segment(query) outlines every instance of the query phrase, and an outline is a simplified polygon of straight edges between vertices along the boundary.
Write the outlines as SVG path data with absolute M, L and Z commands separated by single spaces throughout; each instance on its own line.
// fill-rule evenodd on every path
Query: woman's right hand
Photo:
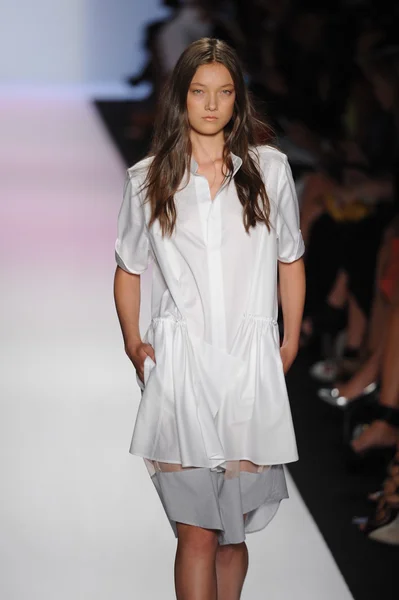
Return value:
M 125 348 L 126 353 L 132 362 L 138 376 L 144 384 L 144 362 L 148 354 L 154 362 L 156 362 L 154 349 L 151 344 L 140 341 Z

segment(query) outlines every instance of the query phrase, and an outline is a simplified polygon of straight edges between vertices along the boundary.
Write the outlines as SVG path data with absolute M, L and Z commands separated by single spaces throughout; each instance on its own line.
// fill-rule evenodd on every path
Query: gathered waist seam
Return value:
M 181 318 L 170 316 L 160 316 L 156 317 L 152 317 L 151 320 L 152 322 L 157 323 L 155 322 L 170 321 L 184 324 L 187 322 L 185 318 Z
M 247 312 L 245 311 L 242 315 L 242 324 L 246 321 L 251 321 L 255 323 L 263 324 L 267 325 L 278 326 L 278 322 L 275 318 L 259 314 Z M 188 328 L 187 321 L 186 317 L 176 317 L 172 315 L 166 316 L 157 316 L 151 318 L 150 326 L 155 326 L 160 323 L 172 323 L 177 326 Z
M 260 314 L 245 312 L 241 315 L 245 318 L 260 320 L 266 322 L 270 322 L 277 325 L 277 320 L 273 317 L 265 316 Z M 151 317 L 151 321 L 155 322 L 166 321 L 172 321 L 178 323 L 186 323 L 187 319 L 183 317 L 175 317 L 171 315 L 166 316 L 161 316 Z
M 277 324 L 277 320 L 275 318 L 254 313 L 244 312 L 242 316 L 246 319 L 252 319 L 266 322 L 274 324 Z M 158 316 L 156 317 L 152 317 L 150 321 L 155 322 L 170 321 L 178 323 L 187 323 L 187 319 L 183 317 L 163 316 Z
M 270 323 L 276 325 L 278 324 L 276 319 L 275 318 L 262 315 L 254 313 L 244 312 L 242 316 L 246 319 L 251 319 L 267 323 Z

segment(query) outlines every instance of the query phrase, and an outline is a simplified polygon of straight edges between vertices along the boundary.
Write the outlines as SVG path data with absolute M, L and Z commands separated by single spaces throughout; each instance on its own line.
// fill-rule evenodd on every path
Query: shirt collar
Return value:
M 231 152 L 230 154 L 233 164 L 233 177 L 242 165 L 242 159 L 238 156 Z M 197 174 L 198 166 L 198 164 L 192 155 L 191 160 L 190 170 L 193 175 Z

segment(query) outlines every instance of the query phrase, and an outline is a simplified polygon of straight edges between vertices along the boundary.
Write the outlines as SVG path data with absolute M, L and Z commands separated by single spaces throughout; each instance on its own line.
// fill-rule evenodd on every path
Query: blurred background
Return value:
M 252 563 L 243 591 L 244 598 L 335 600 L 398 598 L 399 519 L 399 6 L 386 0 L 211 0 L 58 0 L 2 0 L 0 30 L 0 162 L 1 372 L 0 385 L 2 470 L 0 596 L 6 600 L 45 599 L 173 598 L 174 540 L 142 461 L 127 453 L 140 396 L 132 366 L 126 356 L 113 302 L 114 244 L 125 169 L 147 155 L 161 89 L 184 47 L 202 36 L 214 36 L 229 42 L 241 56 L 249 89 L 260 114 L 274 128 L 277 146 L 288 156 L 294 175 L 306 248 L 307 295 L 299 355 L 287 378 L 300 460 L 287 466 L 290 497 L 265 533 L 248 537 Z M 149 323 L 150 269 L 143 276 L 141 328 Z

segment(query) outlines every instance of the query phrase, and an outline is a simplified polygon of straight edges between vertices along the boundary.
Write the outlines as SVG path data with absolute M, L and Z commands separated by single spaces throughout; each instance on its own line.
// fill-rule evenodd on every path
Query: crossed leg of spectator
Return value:
M 385 407 L 394 409 L 393 414 L 397 414 L 399 420 L 399 354 L 398 350 L 399 344 L 399 304 L 392 306 L 389 317 L 387 331 L 386 342 L 383 354 L 383 362 L 382 367 L 380 404 Z M 352 447 L 355 452 L 361 452 L 375 446 L 392 446 L 398 442 L 398 427 L 394 422 L 383 419 L 377 419 L 357 438 L 351 442 Z
M 340 395 L 344 396 L 349 400 L 353 399 L 360 395 L 366 386 L 374 382 L 380 377 L 384 355 L 384 350 L 386 343 L 386 334 L 388 327 L 388 322 L 391 306 L 387 301 L 377 286 L 376 288 L 367 338 L 365 359 L 362 365 L 350 380 L 345 383 L 337 382 L 336 385 L 339 391 Z M 388 229 L 379 253 L 376 272 L 376 282 L 380 280 L 389 259 L 390 244 L 395 233 L 392 229 Z M 349 322 L 349 329 L 352 327 Z

